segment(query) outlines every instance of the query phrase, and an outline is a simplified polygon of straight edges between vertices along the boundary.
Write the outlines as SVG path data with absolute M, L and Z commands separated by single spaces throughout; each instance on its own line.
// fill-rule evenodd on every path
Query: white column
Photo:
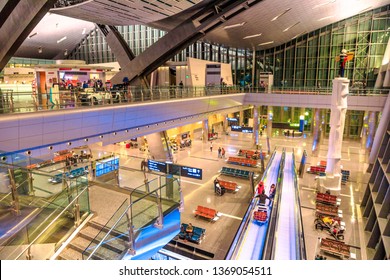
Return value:
M 258 108 L 257 106 L 253 106 L 253 140 L 254 145 L 258 145 L 259 141 L 259 123 Z
M 206 143 L 208 140 L 209 127 L 208 124 L 208 119 L 204 120 L 203 119 L 202 126 L 202 135 L 203 143 Z
M 339 180 L 336 187 L 336 181 L 330 182 L 333 188 L 340 189 L 341 186 L 340 165 L 342 146 L 344 126 L 345 122 L 345 118 L 347 109 L 347 97 L 349 93 L 349 79 L 345 78 L 335 78 L 333 81 L 333 86 L 331 102 L 330 132 L 329 141 L 329 147 L 327 157 L 327 163 L 326 172 L 327 176 L 332 177 Z

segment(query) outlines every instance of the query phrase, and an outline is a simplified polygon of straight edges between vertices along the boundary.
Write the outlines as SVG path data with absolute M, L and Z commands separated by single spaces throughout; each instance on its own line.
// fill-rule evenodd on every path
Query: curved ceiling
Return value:
M 82 39 L 86 35 L 82 33 L 91 31 L 94 27 L 93 22 L 111 25 L 120 25 L 143 24 L 168 31 L 172 29 L 194 13 L 195 9 L 203 4 L 212 2 L 212 0 L 88 0 L 79 4 L 65 7 L 52 9 L 36 27 L 30 35 L 38 34 L 26 39 L 15 56 L 59 59 L 64 57 L 64 51 L 73 49 Z M 204 39 L 210 42 L 238 48 L 265 49 L 283 44 L 298 36 L 360 13 L 374 9 L 389 4 L 390 0 L 264 0 L 244 12 L 229 20 L 213 31 L 206 35 Z M 43 49 L 42 53 L 38 53 L 39 46 Z M 63 41 L 57 42 L 65 37 Z

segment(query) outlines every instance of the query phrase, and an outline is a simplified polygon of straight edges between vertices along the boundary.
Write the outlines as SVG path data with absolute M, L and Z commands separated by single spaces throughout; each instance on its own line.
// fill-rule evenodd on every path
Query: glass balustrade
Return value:
M 162 227 L 164 213 L 165 214 L 178 207 L 181 200 L 179 183 L 177 179 L 161 176 L 152 180 L 133 189 L 130 195 L 130 205 L 122 204 L 105 226 L 83 253 L 83 259 L 121 259 L 129 248 L 136 250 L 144 245 L 143 240 L 138 237 L 145 231 L 150 231 L 150 227 Z
M 85 173 L 71 177 L 61 173 L 61 181 L 57 184 L 52 182 L 56 170 L 49 172 L 39 169 L 21 167 L 0 162 L 0 174 L 1 178 L 0 189 L 0 259 L 45 259 L 51 256 L 62 243 L 88 215 L 90 211 L 88 191 L 88 181 Z

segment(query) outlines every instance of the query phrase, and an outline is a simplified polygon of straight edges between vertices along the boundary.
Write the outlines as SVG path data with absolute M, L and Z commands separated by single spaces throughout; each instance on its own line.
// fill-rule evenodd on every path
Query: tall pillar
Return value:
M 376 131 L 376 137 L 375 137 L 373 142 L 372 147 L 369 158 L 369 167 L 367 171 L 367 172 L 371 172 L 373 166 L 378 155 L 382 139 L 388 128 L 388 124 L 390 119 L 390 95 L 388 95 L 385 105 L 384 105 L 380 120 L 378 127 Z
M 369 113 L 368 111 L 365 111 L 363 119 L 363 124 L 361 132 L 361 149 L 365 149 L 366 144 L 367 140 L 368 131 Z
M 223 125 L 223 132 L 226 133 L 228 129 L 228 114 L 224 114 Z
M 253 106 L 253 140 L 254 145 L 257 146 L 259 143 L 259 119 L 258 108 L 257 106 Z
M 239 113 L 239 124 L 241 127 L 244 123 L 244 112 L 242 109 Z
M 365 144 L 365 148 L 367 149 L 368 153 L 370 152 L 372 147 L 375 135 L 376 130 L 377 116 L 377 112 L 371 111 L 369 114 L 368 123 L 367 140 Z
M 268 106 L 267 113 L 267 137 L 270 138 L 272 134 L 272 128 L 273 112 L 273 108 L 272 106 Z
M 147 135 L 146 137 L 148 144 L 148 146 L 150 153 L 155 160 L 160 161 L 168 161 L 166 160 L 173 162 L 173 157 L 172 152 L 168 144 L 168 136 L 166 131 L 162 131 Z
M 208 123 L 208 119 L 206 119 L 202 121 L 202 135 L 203 143 L 206 143 L 208 140 L 209 127 Z
M 341 185 L 340 164 L 342 148 L 343 134 L 344 129 L 345 119 L 347 108 L 347 98 L 349 91 L 349 79 L 345 78 L 335 78 L 333 81 L 332 97 L 331 102 L 331 108 L 330 127 L 331 127 L 329 139 L 329 147 L 327 157 L 327 161 L 326 174 L 330 177 L 335 179 L 333 180 L 326 180 L 331 184 L 333 189 L 340 190 Z
M 326 111 L 325 109 L 321 109 L 321 123 L 320 138 L 320 142 L 318 143 L 322 144 L 323 143 L 326 129 Z
M 319 155 L 319 151 L 321 136 L 321 127 L 322 129 L 321 122 L 322 124 L 321 115 L 321 109 L 315 108 L 314 110 L 313 119 L 312 123 L 313 127 L 312 133 L 313 137 L 312 150 L 312 154 L 313 156 L 317 156 Z

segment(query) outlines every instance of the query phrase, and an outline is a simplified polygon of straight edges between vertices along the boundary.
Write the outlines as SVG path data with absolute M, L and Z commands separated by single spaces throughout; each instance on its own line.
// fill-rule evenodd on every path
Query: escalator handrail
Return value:
M 241 243 L 243 238 L 249 222 L 251 219 L 251 214 L 253 209 L 256 205 L 255 201 L 253 198 L 250 203 L 240 225 L 230 246 L 230 248 L 227 253 L 225 257 L 226 260 L 230 260 L 236 253 L 238 247 Z M 272 164 L 273 161 L 276 153 L 276 149 L 275 149 L 272 154 L 265 170 L 262 179 L 263 182 L 267 175 L 269 169 Z
M 296 202 L 295 205 L 297 221 L 298 222 L 297 229 L 297 233 L 298 237 L 297 240 L 299 251 L 299 256 L 301 260 L 306 260 L 307 258 L 306 253 L 304 232 L 303 227 L 303 223 L 301 207 L 299 191 L 299 187 L 295 163 L 295 155 L 293 151 L 293 160 L 294 180 L 294 185 Z
M 30 249 L 30 248 L 46 231 L 47 230 L 59 219 L 70 206 L 74 206 L 73 205 L 85 191 L 88 191 L 88 187 L 86 187 L 79 193 L 77 195 L 59 214 L 39 233 L 30 243 L 30 244 L 23 249 L 15 259 L 16 260 L 18 260 L 26 251 Z
M 277 227 L 279 216 L 280 203 L 281 197 L 281 191 L 283 184 L 283 179 L 285 159 L 285 148 L 283 148 L 281 161 L 279 167 L 278 176 L 278 180 L 276 186 L 276 191 L 270 215 L 268 227 L 265 242 L 262 259 L 265 260 L 269 260 L 273 259 L 275 243 L 275 232 Z

